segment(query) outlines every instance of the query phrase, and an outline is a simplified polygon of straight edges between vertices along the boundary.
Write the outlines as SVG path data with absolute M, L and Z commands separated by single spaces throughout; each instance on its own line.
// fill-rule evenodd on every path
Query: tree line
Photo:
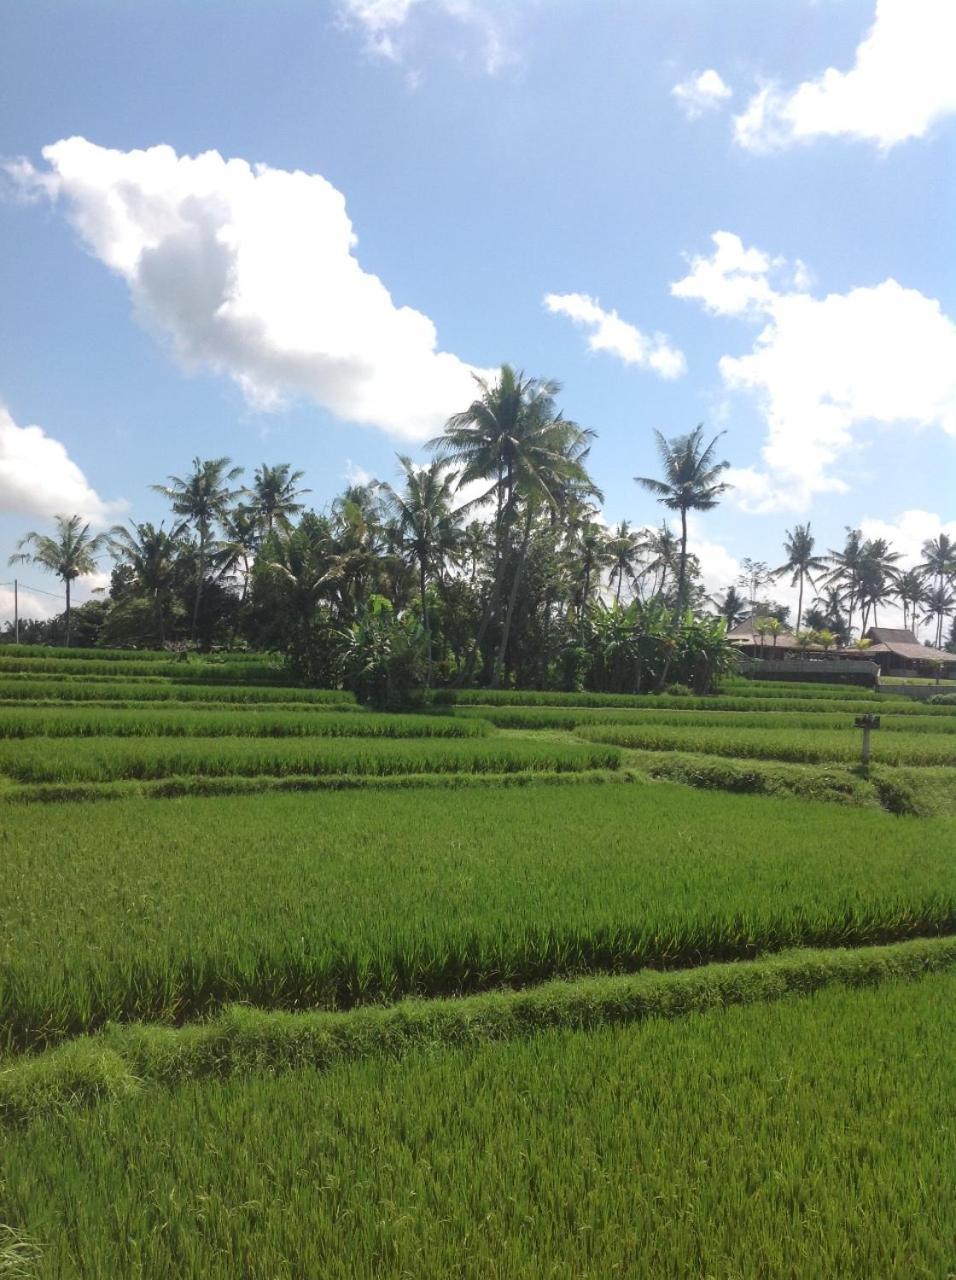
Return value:
M 476 398 L 429 445 L 431 457 L 423 466 L 400 454 L 397 481 L 351 484 L 321 513 L 308 508 L 302 473 L 287 463 L 258 466 L 248 486 L 229 458 L 194 459 L 190 472 L 153 486 L 170 503 L 170 522 L 128 524 L 94 536 L 80 516 L 57 516 L 55 534 L 28 532 L 10 562 L 40 565 L 64 582 L 67 608 L 60 619 L 22 624 L 22 639 L 113 646 L 246 647 L 283 653 L 295 678 L 312 683 L 348 683 L 382 702 L 401 698 L 412 686 L 457 683 L 636 690 L 678 683 L 706 689 L 731 660 L 725 630 L 747 616 L 785 624 L 790 614 L 769 592 L 784 577 L 798 590 L 797 635 L 828 634 L 840 645 L 878 621 L 878 609 L 899 600 L 909 621 L 933 621 L 938 644 L 954 607 L 956 545 L 944 534 L 923 546 L 924 563 L 904 572 L 889 544 L 849 529 L 844 547 L 820 554 L 808 523 L 787 531 L 781 565 L 746 559 L 739 579 L 716 598 L 706 595 L 698 560 L 688 549 L 688 514 L 714 508 L 728 488 L 717 436 L 706 442 L 703 427 L 669 439 L 656 432 L 661 472 L 634 478 L 677 522 L 642 528 L 624 520 L 611 529 L 599 518 L 602 495 L 587 469 L 594 433 L 567 419 L 557 406 L 558 383 L 529 377 L 505 364 L 493 380 L 478 379 Z M 72 609 L 70 587 L 108 555 L 114 562 L 108 596 Z M 805 588 L 815 593 L 804 611 Z

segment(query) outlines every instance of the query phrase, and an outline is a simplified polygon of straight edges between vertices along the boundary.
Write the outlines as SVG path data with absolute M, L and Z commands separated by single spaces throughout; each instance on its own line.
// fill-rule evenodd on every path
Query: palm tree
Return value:
M 54 574 L 65 583 L 65 603 L 66 647 L 71 645 L 71 584 L 78 578 L 94 572 L 96 568 L 96 557 L 107 539 L 106 533 L 91 537 L 89 533 L 90 526 L 78 515 L 67 517 L 58 514 L 55 518 L 57 532 L 54 538 L 31 530 L 17 543 L 18 551 L 9 558 L 8 564 L 22 563 L 36 565 Z M 22 551 L 23 547 L 31 547 L 31 551 Z
M 213 543 L 213 532 L 216 521 L 221 521 L 230 504 L 240 491 L 230 487 L 242 473 L 242 467 L 232 467 L 229 457 L 202 460 L 197 457 L 193 461 L 193 472 L 186 477 L 169 476 L 170 484 L 151 486 L 170 501 L 173 511 L 196 529 L 198 538 L 197 578 L 190 640 L 195 643 L 197 637 L 200 607 L 208 560 Z
M 775 578 L 787 573 L 792 575 L 790 581 L 791 587 L 799 584 L 798 605 L 796 624 L 796 631 L 800 630 L 802 620 L 804 584 L 807 579 L 816 591 L 816 584 L 811 574 L 826 571 L 826 560 L 813 554 L 815 541 L 810 531 L 810 523 L 805 525 L 796 525 L 793 530 L 787 530 L 784 548 L 787 558 L 784 564 L 772 571 Z
M 282 463 L 272 466 L 263 463 L 256 468 L 252 487 L 246 491 L 251 499 L 251 507 L 264 533 L 271 533 L 277 522 L 287 527 L 291 516 L 299 514 L 305 505 L 295 500 L 312 490 L 295 487 L 305 474 L 300 470 L 292 471 L 290 463 Z
M 917 609 L 925 600 L 927 586 L 923 571 L 918 568 L 913 568 L 900 574 L 896 582 L 896 594 L 903 606 L 903 625 L 912 629 L 915 635 L 918 620 Z
M 655 432 L 665 478 L 635 477 L 638 483 L 658 496 L 658 501 L 669 509 L 679 511 L 681 519 L 681 538 L 675 616 L 679 619 L 685 602 L 687 559 L 687 514 L 689 510 L 709 510 L 718 505 L 718 499 L 730 486 L 718 478 L 730 466 L 727 461 L 715 462 L 715 448 L 721 432 L 705 447 L 703 443 L 703 427 L 702 423 L 693 432 L 668 440 L 659 431 Z
M 452 502 L 455 473 L 447 471 L 446 464 L 437 459 L 425 467 L 416 467 L 408 456 L 398 455 L 404 475 L 404 492 L 398 492 L 389 484 L 383 486 L 388 504 L 396 520 L 403 544 L 414 560 L 417 570 L 422 624 L 426 640 L 426 685 L 430 684 L 432 664 L 432 640 L 427 601 L 427 585 L 430 576 L 441 582 L 446 561 L 459 545 L 460 532 Z
M 633 583 L 637 575 L 642 556 L 648 544 L 641 532 L 632 530 L 629 522 L 625 520 L 620 522 L 612 532 L 607 542 L 607 551 L 610 561 L 609 588 L 616 582 L 615 603 L 619 605 L 622 589 L 625 579 Z
M 664 595 L 669 573 L 676 576 L 677 564 L 679 557 L 680 543 L 664 520 L 659 528 L 647 533 L 647 549 L 650 557 L 647 568 L 654 576 L 652 596 L 656 597 Z
M 120 525 L 114 526 L 109 535 L 109 548 L 117 562 L 125 564 L 132 572 L 137 589 L 152 601 L 158 642 L 162 647 L 165 643 L 165 625 L 166 605 L 175 580 L 178 554 L 182 546 L 181 538 L 186 524 L 181 523 L 168 532 L 161 524 L 157 529 L 152 523 L 131 523 L 129 528 Z
M 891 599 L 896 592 L 897 571 L 895 567 L 900 558 L 899 553 L 893 552 L 887 540 L 883 538 L 869 539 L 862 547 L 858 580 L 858 596 L 861 607 L 861 631 L 866 631 L 872 609 L 873 626 L 877 625 L 877 607 Z
M 732 585 L 726 588 L 723 598 L 715 597 L 710 598 L 720 616 L 724 618 L 728 628 L 732 628 L 746 616 L 748 609 L 748 601 L 737 593 L 736 586 Z
M 826 559 L 832 567 L 827 579 L 828 586 L 839 588 L 840 600 L 847 605 L 847 635 L 852 634 L 854 609 L 859 600 L 862 573 L 864 565 L 864 546 L 861 530 L 846 527 L 846 538 L 842 551 L 830 550 Z
M 940 599 L 945 593 L 946 581 L 956 575 L 956 540 L 941 532 L 937 538 L 925 541 L 921 549 L 925 560 L 917 567 L 936 581 L 934 585 Z M 942 632 L 943 614 L 936 609 L 931 609 L 931 613 L 937 617 L 937 628 L 935 642 L 938 649 L 942 644 Z
M 926 610 L 924 621 L 936 620 L 936 648 L 941 648 L 945 617 L 952 613 L 956 604 L 956 594 L 944 583 L 940 586 L 934 587 L 925 594 L 924 601 Z
M 479 394 L 467 408 L 449 419 L 442 434 L 428 443 L 440 461 L 456 465 L 459 489 L 475 482 L 487 487 L 470 505 L 492 499 L 495 503 L 492 580 L 479 626 L 463 675 L 468 677 L 491 622 L 496 618 L 509 561 L 520 555 L 511 544 L 518 506 L 534 493 L 554 509 L 559 505 L 559 491 L 562 483 L 576 483 L 576 470 L 586 479 L 586 473 L 572 457 L 575 445 L 582 447 L 591 434 L 562 419 L 554 406 L 559 384 L 551 380 L 531 378 L 504 363 L 494 383 L 476 376 Z M 507 646 L 508 620 L 503 629 L 503 646 Z

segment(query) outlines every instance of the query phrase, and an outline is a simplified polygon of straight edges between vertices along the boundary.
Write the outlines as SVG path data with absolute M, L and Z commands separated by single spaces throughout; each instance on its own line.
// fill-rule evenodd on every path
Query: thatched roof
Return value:
M 912 631 L 900 628 L 873 628 L 868 629 L 867 637 L 875 642 L 865 652 L 869 654 L 892 654 L 909 662 L 944 663 L 956 663 L 956 655 L 921 643 L 917 639 Z
M 770 633 L 762 637 L 753 627 L 766 619 L 745 619 L 727 632 L 727 638 L 732 642 L 739 644 L 762 646 L 766 648 L 789 649 L 798 647 L 794 634 L 789 629 L 785 629 L 778 633 L 775 639 Z

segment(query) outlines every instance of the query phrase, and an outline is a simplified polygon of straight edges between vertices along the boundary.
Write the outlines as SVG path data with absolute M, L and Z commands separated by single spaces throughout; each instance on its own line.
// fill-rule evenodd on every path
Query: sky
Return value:
M 692 542 L 712 591 L 730 585 L 744 556 L 780 564 L 785 530 L 809 520 L 820 550 L 842 543 L 846 525 L 891 538 L 910 564 L 924 539 L 956 528 L 956 76 L 956 5 L 947 0 L 309 0 L 0 0 L 0 583 L 19 537 L 76 511 L 100 529 L 127 519 L 160 521 L 166 504 L 149 486 L 188 472 L 192 458 L 227 455 L 247 469 L 287 460 L 303 470 L 317 509 L 355 478 L 395 479 L 397 452 L 427 458 L 427 442 L 502 362 L 559 382 L 564 413 L 597 433 L 590 460 L 608 522 L 658 523 L 663 512 L 633 478 L 658 471 L 654 432 L 716 434 L 734 487 L 717 510 L 692 519 Z M 59 609 L 57 580 L 20 566 L 20 580 L 55 595 L 21 592 L 21 615 L 46 616 Z M 11 616 L 11 588 L 0 585 L 0 619 Z

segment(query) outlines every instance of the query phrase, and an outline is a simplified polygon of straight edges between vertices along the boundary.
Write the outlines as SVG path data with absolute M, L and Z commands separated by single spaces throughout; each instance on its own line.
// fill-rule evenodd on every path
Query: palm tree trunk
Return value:
M 432 663 L 432 641 L 427 604 L 427 590 L 425 561 L 423 557 L 419 559 L 419 581 L 423 628 L 425 632 L 426 642 L 426 675 L 425 684 L 427 689 L 431 686 Z
M 192 644 L 196 643 L 198 631 L 198 624 L 205 572 L 206 548 L 206 537 L 205 530 L 201 527 L 200 532 L 198 575 L 192 622 L 191 637 Z
M 71 581 L 69 577 L 65 577 L 65 614 L 66 636 L 66 647 L 71 647 Z
M 492 677 L 492 688 L 499 686 L 508 644 L 511 626 L 520 580 L 527 555 L 530 540 L 532 520 L 532 511 L 529 505 L 521 548 L 512 584 L 498 652 Z
M 804 586 L 804 574 L 802 568 L 799 577 L 798 610 L 796 628 L 798 633 L 801 627 Z
M 165 646 L 165 629 L 162 597 L 158 588 L 154 593 L 154 612 L 159 644 L 161 648 Z
M 687 545 L 688 538 L 686 509 L 682 506 L 680 510 L 681 518 L 681 542 L 678 581 L 675 612 L 678 626 L 683 612 L 683 607 L 686 583 Z

